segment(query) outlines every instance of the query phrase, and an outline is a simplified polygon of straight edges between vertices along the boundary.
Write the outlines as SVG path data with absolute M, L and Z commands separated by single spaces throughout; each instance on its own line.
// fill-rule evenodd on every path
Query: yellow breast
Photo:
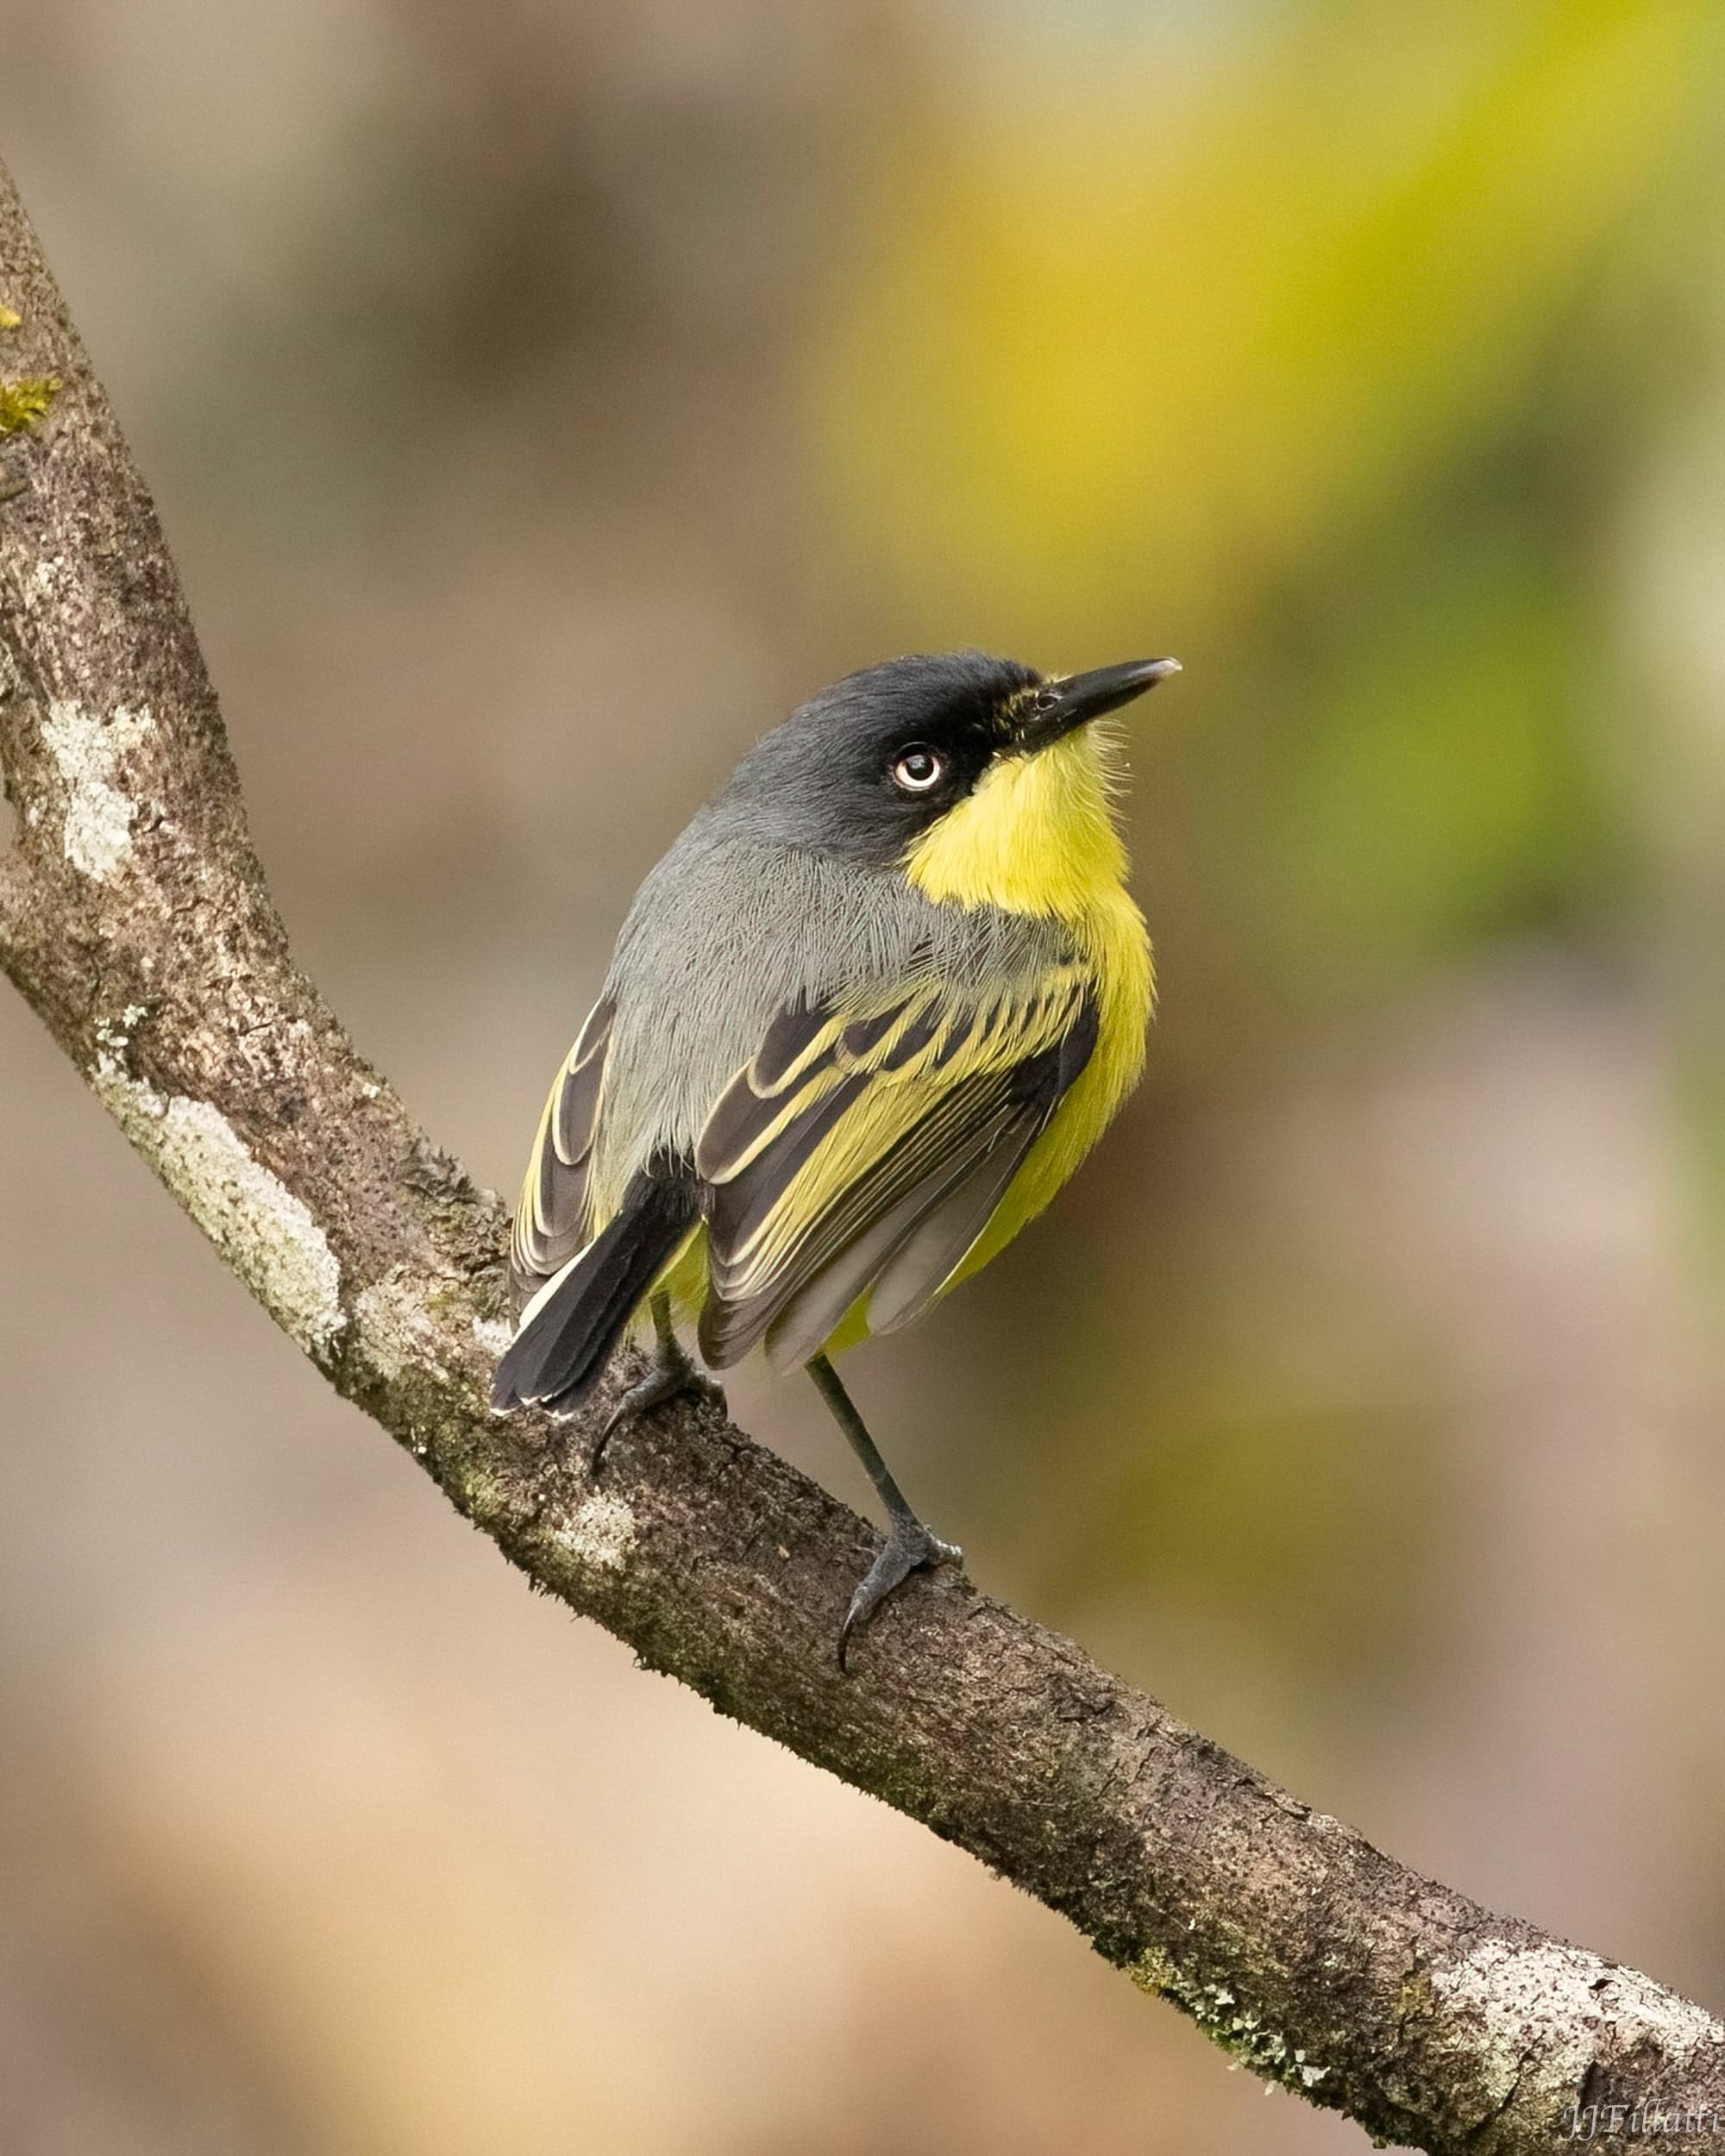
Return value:
M 1126 856 L 1110 807 L 1120 765 L 1113 736 L 1094 724 L 1032 755 L 1007 758 L 993 766 L 973 792 L 927 832 L 906 859 L 908 879 L 932 899 L 970 907 L 985 906 L 1061 922 L 1094 977 L 1099 1013 L 1099 1036 L 1091 1060 L 1064 1098 L 986 1229 L 948 1285 L 978 1269 L 1051 1200 L 1104 1131 L 1141 1074 L 1154 991 L 1151 947 L 1144 918 L 1126 887 Z

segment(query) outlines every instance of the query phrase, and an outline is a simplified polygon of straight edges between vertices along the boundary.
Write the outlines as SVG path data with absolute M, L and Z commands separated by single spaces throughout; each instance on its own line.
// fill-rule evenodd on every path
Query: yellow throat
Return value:
M 1035 753 L 1004 758 L 990 768 L 975 790 L 931 828 L 909 852 L 904 864 L 908 880 L 932 900 L 1057 919 L 1066 928 L 1094 979 L 1099 1012 L 1099 1037 L 1090 1062 L 1038 1141 L 993 1220 L 954 1278 L 975 1271 L 1053 1196 L 1105 1129 L 1141 1074 L 1154 992 L 1151 945 L 1143 916 L 1125 887 L 1127 857 L 1111 811 L 1121 766 L 1113 735 L 1092 723 Z

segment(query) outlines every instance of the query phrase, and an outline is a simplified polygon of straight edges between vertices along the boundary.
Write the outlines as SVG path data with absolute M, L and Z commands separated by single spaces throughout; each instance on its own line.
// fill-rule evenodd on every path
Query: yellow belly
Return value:
M 945 1284 L 943 1294 L 983 1266 L 1049 1203 L 1106 1129 L 1141 1075 L 1154 993 L 1151 950 L 1143 916 L 1126 887 L 1126 855 L 1110 809 L 1119 768 L 1114 740 L 1103 728 L 1092 724 L 1038 754 L 1002 761 L 913 849 L 906 866 L 910 880 L 936 901 L 1053 918 L 1067 930 L 1095 981 L 1099 1032 L 1092 1057 L 1033 1147 L 982 1233 Z M 861 1337 L 851 1313 L 835 1344 Z
M 1085 1069 L 1066 1094 L 1042 1136 L 1036 1142 L 981 1237 L 946 1283 L 943 1294 L 984 1266 L 1031 1220 L 1046 1206 L 1103 1133 L 1140 1076 L 1145 1061 L 1145 1034 L 1154 1001 L 1151 953 L 1142 915 L 1124 891 L 1118 891 L 1120 906 L 1091 923 L 1097 949 L 1096 972 L 1101 1017 L 1096 1047 Z

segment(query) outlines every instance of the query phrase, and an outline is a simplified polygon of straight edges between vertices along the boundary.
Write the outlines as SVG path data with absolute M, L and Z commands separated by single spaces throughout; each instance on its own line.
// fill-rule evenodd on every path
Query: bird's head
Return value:
M 1039 912 L 1060 908 L 1026 899 L 1088 843 L 1108 833 L 1105 757 L 1091 725 L 1180 669 L 1173 659 L 1134 661 L 1066 677 L 1045 677 L 1020 662 L 963 651 L 895 659 L 847 676 L 809 701 L 758 744 L 737 769 L 723 802 L 757 835 L 840 855 L 868 867 L 900 867 L 931 897 Z

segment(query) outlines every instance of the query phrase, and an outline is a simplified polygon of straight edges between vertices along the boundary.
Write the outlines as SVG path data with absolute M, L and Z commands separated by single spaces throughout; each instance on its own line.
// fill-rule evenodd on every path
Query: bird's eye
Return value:
M 932 749 L 921 744 L 913 744 L 898 753 L 891 767 L 891 774 L 894 783 L 903 791 L 913 793 L 926 793 L 938 785 L 944 773 L 944 759 Z

